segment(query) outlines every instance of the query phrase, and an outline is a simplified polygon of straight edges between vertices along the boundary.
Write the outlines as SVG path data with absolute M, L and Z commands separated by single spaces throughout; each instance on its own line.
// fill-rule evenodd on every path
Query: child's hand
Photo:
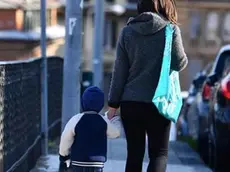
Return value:
M 59 172 L 62 172 L 67 171 L 70 166 L 70 156 L 65 156 L 59 155 L 60 164 L 59 165 Z

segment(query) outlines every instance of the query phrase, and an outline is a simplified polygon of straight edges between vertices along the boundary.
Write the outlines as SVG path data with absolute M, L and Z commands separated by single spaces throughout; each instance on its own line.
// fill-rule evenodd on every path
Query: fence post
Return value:
M 43 155 L 47 155 L 48 153 L 48 96 L 47 69 L 46 47 L 46 0 L 42 0 L 40 1 L 41 5 L 40 17 L 41 25 L 41 43 L 40 41 L 41 47 L 42 62 L 41 65 L 42 72 L 41 79 L 41 84 L 42 89 L 41 96 L 41 108 L 42 112 L 41 119 L 41 131 L 43 135 L 44 133 L 44 137 L 42 140 L 42 153 Z
M 65 23 L 66 27 L 65 48 L 64 66 L 63 73 L 64 71 L 63 88 L 63 93 L 62 114 L 62 131 L 65 125 L 72 116 L 80 112 L 80 71 L 82 51 L 82 18 L 83 0 L 66 0 L 66 16 Z
M 96 5 L 95 3 L 94 18 L 94 22 L 95 26 L 94 33 L 94 44 L 93 63 L 93 83 L 96 87 L 97 86 L 102 89 L 103 85 L 103 52 L 103 46 L 104 22 L 104 1 L 102 0 L 95 0 Z

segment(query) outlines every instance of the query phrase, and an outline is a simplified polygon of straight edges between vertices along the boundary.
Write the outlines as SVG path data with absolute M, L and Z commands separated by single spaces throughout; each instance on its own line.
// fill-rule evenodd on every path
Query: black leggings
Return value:
M 168 146 L 169 140 L 170 126 L 171 122 L 158 113 L 157 109 L 152 103 L 130 102 L 123 102 L 121 105 L 121 116 L 126 136 L 127 144 L 127 156 L 126 167 L 125 172 L 142 172 L 142 167 L 145 149 L 145 137 L 147 133 L 148 139 L 148 152 L 150 161 L 148 167 L 147 172 L 165 172 L 166 170 L 168 154 Z

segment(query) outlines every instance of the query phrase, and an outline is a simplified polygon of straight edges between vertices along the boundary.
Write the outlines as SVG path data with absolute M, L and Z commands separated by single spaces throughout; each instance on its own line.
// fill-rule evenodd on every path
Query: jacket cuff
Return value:
M 120 107 L 120 103 L 114 102 L 108 102 L 108 106 L 113 108 L 118 109 Z
M 70 155 L 67 156 L 63 156 L 59 154 L 59 160 L 62 162 L 64 162 L 70 159 Z

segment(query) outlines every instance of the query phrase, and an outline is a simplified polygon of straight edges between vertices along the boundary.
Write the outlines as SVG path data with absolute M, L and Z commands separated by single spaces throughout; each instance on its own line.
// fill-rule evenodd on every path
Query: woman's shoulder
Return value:
M 132 30 L 130 27 L 131 26 L 125 25 L 124 25 L 120 31 L 120 38 L 122 38 L 124 40 L 128 39 L 128 37 L 133 35 Z
M 131 27 L 128 25 L 124 25 L 121 30 L 121 33 L 124 34 L 125 34 L 132 31 Z
M 174 32 L 178 32 L 177 33 L 179 32 L 180 34 L 180 27 L 176 24 L 172 24 L 171 22 L 171 25 L 174 30 Z

